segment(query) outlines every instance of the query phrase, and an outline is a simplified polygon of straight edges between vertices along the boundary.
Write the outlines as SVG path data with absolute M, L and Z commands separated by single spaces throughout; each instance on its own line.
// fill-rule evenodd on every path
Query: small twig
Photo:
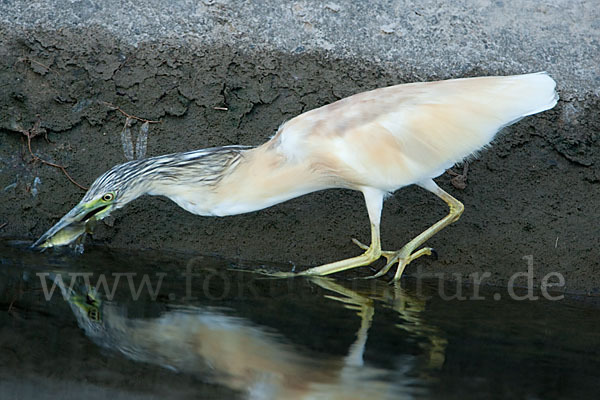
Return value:
M 64 166 L 47 161 L 43 159 L 42 159 L 33 153 L 31 147 L 31 137 L 27 135 L 28 149 L 31 155 L 34 159 L 43 163 L 50 166 L 60 169 L 71 182 L 83 190 L 86 191 L 89 189 L 81 185 L 77 182 L 69 175 Z
M 35 60 L 31 59 L 27 59 L 30 63 L 34 63 L 40 66 L 41 66 L 49 71 L 52 71 L 50 67 Z
M 4 227 L 8 225 L 8 222 L 6 222 L 1 225 L 0 226 L 0 230 L 4 228 Z
M 130 119 L 133 119 L 152 124 L 160 123 L 163 121 L 160 121 L 150 120 L 138 117 L 134 115 L 131 115 L 126 112 L 119 107 L 108 102 L 106 102 L 102 101 L 102 103 L 111 108 L 118 111 L 126 117 Z
M 48 66 L 30 58 L 25 56 L 19 58 L 19 61 L 23 62 L 28 61 L 28 62 L 36 64 L 46 69 L 47 71 L 52 72 L 53 72 L 51 68 Z
M 39 129 L 41 122 L 39 118 L 38 120 L 30 130 L 20 129 L 20 131 L 27 139 L 27 146 L 30 154 L 34 160 L 42 162 L 44 164 L 60 169 L 71 182 L 86 192 L 89 189 L 77 183 L 69 174 L 64 166 L 47 161 L 39 157 L 33 153 L 31 146 L 31 139 L 37 136 L 41 133 L 46 133 L 44 128 Z
M 226 107 L 213 107 L 214 110 L 228 111 L 228 108 Z

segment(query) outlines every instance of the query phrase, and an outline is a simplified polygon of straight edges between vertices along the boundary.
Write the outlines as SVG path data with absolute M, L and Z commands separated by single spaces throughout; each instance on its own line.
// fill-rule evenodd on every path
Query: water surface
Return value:
M 600 363 L 600 311 L 596 306 L 567 299 L 559 301 L 514 301 L 505 296 L 496 301 L 497 288 L 480 288 L 482 300 L 445 300 L 438 283 L 406 279 L 396 287 L 380 280 L 274 279 L 243 271 L 250 268 L 280 269 L 288 266 L 260 265 L 200 256 L 148 252 L 132 253 L 91 247 L 82 255 L 58 251 L 28 252 L 23 245 L 0 243 L 0 398 L 129 399 L 145 398 L 208 399 L 254 398 L 395 399 L 574 399 L 597 398 Z

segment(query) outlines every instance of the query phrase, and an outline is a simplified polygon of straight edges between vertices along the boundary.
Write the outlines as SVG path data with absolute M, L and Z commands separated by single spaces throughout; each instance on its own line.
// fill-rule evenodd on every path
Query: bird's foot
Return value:
M 386 265 L 375 274 L 366 278 L 367 279 L 373 279 L 378 278 L 384 275 L 398 262 L 398 266 L 396 272 L 392 281 L 398 281 L 401 277 L 407 265 L 412 261 L 424 255 L 436 255 L 435 249 L 428 247 L 422 248 L 416 251 L 410 246 L 406 245 L 401 250 L 395 251 L 382 251 L 381 256 L 385 257 L 387 261 Z M 368 249 L 368 246 L 353 238 L 352 240 L 354 244 L 363 249 Z
M 324 276 L 350 269 L 368 265 L 379 259 L 381 256 L 381 252 L 378 240 L 376 243 L 369 246 L 365 246 L 362 248 L 366 251 L 361 255 L 354 257 L 307 269 L 307 270 L 292 275 L 295 276 Z

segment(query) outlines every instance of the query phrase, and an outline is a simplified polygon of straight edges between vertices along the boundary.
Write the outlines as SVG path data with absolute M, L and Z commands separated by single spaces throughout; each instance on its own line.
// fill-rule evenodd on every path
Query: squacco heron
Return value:
M 459 218 L 464 208 L 462 203 L 440 188 L 433 180 L 449 168 L 489 144 L 500 129 L 526 116 L 550 109 L 558 102 L 554 80 L 544 73 L 499 77 L 482 77 L 397 85 L 357 94 L 302 114 L 284 123 L 270 140 L 257 147 L 235 146 L 218 147 L 135 160 L 114 167 L 96 179 L 79 204 L 34 243 L 35 247 L 50 247 L 71 243 L 92 224 L 144 194 L 166 196 L 190 213 L 205 216 L 224 216 L 256 211 L 308 193 L 331 188 L 353 189 L 363 193 L 371 226 L 371 242 L 369 246 L 355 241 L 365 251 L 361 255 L 305 270 L 295 275 L 326 275 L 370 264 L 384 256 L 388 263 L 374 276 L 381 276 L 397 264 L 394 280 L 398 280 L 409 263 L 419 257 L 431 254 L 431 247 L 420 247 L 435 234 Z M 449 214 L 397 251 L 381 251 L 380 220 L 384 198 L 398 189 L 415 184 L 435 194 L 449 206 Z

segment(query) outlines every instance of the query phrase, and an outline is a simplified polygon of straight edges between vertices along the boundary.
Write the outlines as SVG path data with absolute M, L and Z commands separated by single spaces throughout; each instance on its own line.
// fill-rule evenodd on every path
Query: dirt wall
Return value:
M 26 135 L 31 135 L 31 152 L 41 159 L 62 166 L 77 183 L 88 187 L 101 172 L 125 160 L 120 135 L 126 117 L 118 110 L 159 123 L 150 125 L 147 156 L 227 144 L 257 145 L 266 141 L 283 121 L 311 109 L 360 91 L 393 84 L 436 78 L 410 71 L 316 49 L 287 52 L 246 48 L 242 50 L 229 44 L 208 44 L 195 40 L 149 40 L 133 45 L 100 27 L 83 28 L 0 30 L 0 231 L 0 237 L 34 240 L 76 204 L 84 193 L 59 169 L 32 157 Z M 467 185 L 462 191 L 452 186 L 450 174 L 437 179 L 439 184 L 466 204 L 462 219 L 429 241 L 439 254 L 438 260 L 421 259 L 410 266 L 443 273 L 450 279 L 456 274 L 490 271 L 489 283 L 504 284 L 515 272 L 528 270 L 524 256 L 533 255 L 536 287 L 545 275 L 556 270 L 565 276 L 567 291 L 598 293 L 600 289 L 599 144 L 600 106 L 597 94 L 566 90 L 555 109 L 523 120 L 504 130 L 494 145 L 469 166 Z M 94 243 L 121 248 L 148 248 L 190 251 L 234 258 L 315 265 L 359 253 L 349 238 L 369 239 L 368 217 L 360 193 L 342 190 L 331 190 L 305 196 L 256 213 L 222 218 L 205 218 L 191 215 L 166 199 L 145 197 L 124 208 L 96 230 Z M 382 226 L 383 248 L 397 249 L 446 213 L 446 206 L 430 194 L 416 187 L 402 189 L 385 202 Z M 447 73 L 446 78 L 500 73 L 475 67 Z M 506 67 L 504 74 L 523 72 Z M 139 128 L 139 122 L 132 127 L 134 134 Z M 559 79 L 559 91 L 565 86 Z

